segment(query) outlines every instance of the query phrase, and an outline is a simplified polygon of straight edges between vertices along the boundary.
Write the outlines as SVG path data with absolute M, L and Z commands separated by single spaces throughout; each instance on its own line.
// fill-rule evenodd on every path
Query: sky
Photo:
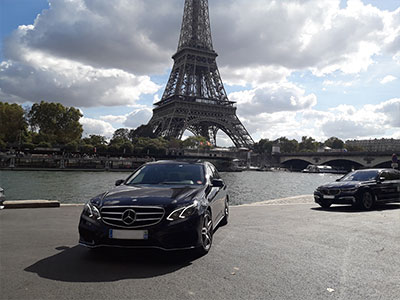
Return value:
M 238 116 L 255 141 L 262 138 L 273 140 L 283 136 L 300 140 L 302 136 L 310 136 L 321 142 L 333 136 L 346 140 L 353 139 L 400 138 L 400 0 L 209 0 L 211 27 L 214 49 L 218 54 L 217 63 L 229 100 L 236 102 Z M 172 56 L 177 50 L 184 0 L 0 0 L 0 101 L 21 104 L 24 108 L 41 101 L 57 102 L 79 108 L 83 114 L 81 120 L 85 135 L 100 134 L 110 138 L 117 128 L 134 128 L 148 122 L 152 115 L 153 104 L 161 98 L 173 64 Z M 230 146 L 233 142 L 221 131 L 216 139 L 219 146 Z

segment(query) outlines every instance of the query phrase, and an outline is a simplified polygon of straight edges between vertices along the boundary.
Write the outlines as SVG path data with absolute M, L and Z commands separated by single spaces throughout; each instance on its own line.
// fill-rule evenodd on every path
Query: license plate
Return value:
M 110 229 L 109 232 L 109 238 L 114 239 L 136 240 L 147 240 L 148 238 L 148 231 L 146 230 L 116 230 Z
M 333 199 L 336 197 L 333 195 L 324 195 L 323 198 L 326 199 Z

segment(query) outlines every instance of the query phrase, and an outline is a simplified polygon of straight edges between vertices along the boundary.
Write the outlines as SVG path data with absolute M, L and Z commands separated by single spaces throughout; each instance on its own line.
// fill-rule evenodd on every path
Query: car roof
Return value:
M 389 168 L 371 168 L 367 169 L 361 169 L 355 170 L 355 172 L 368 171 L 374 171 L 379 172 L 388 171 L 392 171 L 399 172 L 398 170 Z
M 194 161 L 190 161 L 176 160 L 162 160 L 158 161 L 150 162 L 146 163 L 146 165 L 161 164 L 178 164 L 183 165 L 181 164 L 192 165 L 204 165 L 208 162 L 198 160 Z

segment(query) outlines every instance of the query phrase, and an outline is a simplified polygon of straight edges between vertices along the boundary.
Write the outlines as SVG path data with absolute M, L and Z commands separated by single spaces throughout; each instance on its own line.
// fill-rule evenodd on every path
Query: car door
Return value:
M 390 170 L 383 172 L 382 177 L 383 178 L 384 178 L 385 200 L 392 201 L 400 201 L 400 172 L 399 172 L 395 170 Z
M 216 208 L 218 212 L 217 215 L 217 222 L 222 218 L 224 217 L 225 209 L 225 201 L 227 194 L 227 189 L 225 184 L 224 183 L 222 187 L 213 187 L 216 191 L 216 196 L 215 194 L 216 202 Z M 213 178 L 216 179 L 222 180 L 217 170 L 214 165 L 210 164 L 210 168 L 211 168 L 213 174 Z
M 205 167 L 206 173 L 207 186 L 208 185 L 206 192 L 207 192 L 207 198 L 211 209 L 213 222 L 215 225 L 218 220 L 219 216 L 219 211 L 217 199 L 218 190 L 217 188 L 212 186 L 212 182 L 214 178 L 213 170 L 212 170 L 210 165 L 206 163 Z
M 388 171 L 384 171 L 380 174 L 379 179 L 378 186 L 379 184 L 380 195 L 378 195 L 378 199 L 384 201 L 390 201 L 394 200 L 399 197 L 399 184 L 400 180 L 398 180 L 396 174 L 390 170 L 386 170 Z

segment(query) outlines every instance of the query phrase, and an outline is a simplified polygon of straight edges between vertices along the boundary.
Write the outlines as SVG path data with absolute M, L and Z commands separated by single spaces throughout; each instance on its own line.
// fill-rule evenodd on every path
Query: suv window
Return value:
M 386 171 L 381 174 L 381 177 L 384 177 L 386 181 L 387 180 L 399 180 L 400 178 L 400 172 L 398 172 L 394 170 L 392 171 Z

